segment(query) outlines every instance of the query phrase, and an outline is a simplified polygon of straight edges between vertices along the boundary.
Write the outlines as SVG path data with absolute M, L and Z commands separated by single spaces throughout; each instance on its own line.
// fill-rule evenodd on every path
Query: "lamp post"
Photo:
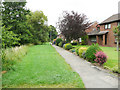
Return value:
M 120 25 L 116 27 L 114 27 L 113 33 L 114 31 L 114 35 L 117 41 L 117 51 L 119 51 L 119 45 L 120 33 Z
M 117 51 L 119 51 L 119 42 L 120 36 L 118 34 L 114 34 L 115 37 L 117 41 Z

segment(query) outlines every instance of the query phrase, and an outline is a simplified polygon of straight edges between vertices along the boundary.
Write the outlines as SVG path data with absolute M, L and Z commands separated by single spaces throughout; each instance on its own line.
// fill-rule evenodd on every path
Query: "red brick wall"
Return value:
M 95 27 L 97 30 L 96 25 L 98 25 L 98 23 L 96 22 L 87 29 L 84 31 L 87 33 L 91 32 Z
M 103 42 L 102 37 L 103 39 L 102 35 L 99 35 L 98 38 L 98 43 L 99 45 L 103 45 Z

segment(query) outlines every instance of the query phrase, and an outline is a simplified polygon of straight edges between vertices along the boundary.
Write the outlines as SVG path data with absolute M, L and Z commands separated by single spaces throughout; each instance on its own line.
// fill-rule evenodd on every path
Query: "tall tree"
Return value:
M 30 13 L 32 14 L 27 16 L 28 20 L 28 24 L 32 25 L 31 26 L 30 32 L 32 33 L 33 37 L 33 42 L 34 44 L 38 44 L 38 42 L 45 43 L 43 42 L 47 42 L 49 37 L 48 38 L 49 34 L 48 32 L 49 32 L 47 24 L 46 26 L 47 22 L 47 18 L 42 11 L 34 11 L 36 12 L 32 12 Z
M 84 36 L 85 35 L 86 35 L 85 31 L 87 27 L 88 28 L 91 23 L 88 21 L 87 22 L 87 18 L 86 15 L 82 14 L 78 14 L 77 12 L 71 11 L 71 13 L 69 13 L 65 11 L 63 14 L 63 15 L 64 16 L 59 18 L 59 22 L 57 24 L 59 29 L 61 33 L 62 34 L 63 34 L 68 41 L 72 40 L 73 39 L 77 39 Z
M 51 41 L 56 38 L 57 38 L 58 33 L 57 32 L 55 27 L 51 25 L 49 27 L 49 35 L 50 41 Z
M 25 9 L 26 2 L 3 2 L 2 13 L 2 15 L 3 25 L 1 25 L 6 27 L 4 28 L 9 28 L 8 32 L 9 31 L 14 31 L 12 32 L 18 35 L 18 38 L 20 38 L 20 43 L 22 44 L 29 43 L 30 41 L 31 33 L 29 31 L 28 26 L 26 20 L 27 22 L 26 14 L 27 16 L 30 12 L 29 10 Z

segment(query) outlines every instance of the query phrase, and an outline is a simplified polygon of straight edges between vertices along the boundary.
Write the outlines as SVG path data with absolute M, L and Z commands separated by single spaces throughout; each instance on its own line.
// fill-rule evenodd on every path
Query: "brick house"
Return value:
M 120 14 L 117 14 L 113 15 L 97 25 L 94 23 L 92 26 L 92 28 L 93 28 L 94 25 L 94 28 L 95 29 L 88 28 L 90 30 L 86 30 L 86 32 L 89 38 L 88 41 L 89 44 L 96 43 L 100 44 L 98 45 L 106 46 L 115 47 L 116 45 L 116 41 L 113 31 L 114 27 L 118 27 L 116 26 L 120 25 L 120 17 L 119 16 Z
M 92 32 L 95 32 L 97 29 L 96 25 L 97 27 L 98 23 L 97 21 L 96 21 L 94 22 L 93 23 L 90 27 L 85 30 L 86 33 L 88 34 Z M 91 43 L 96 43 L 96 36 L 94 35 L 89 35 L 88 42 L 89 45 L 93 44 Z

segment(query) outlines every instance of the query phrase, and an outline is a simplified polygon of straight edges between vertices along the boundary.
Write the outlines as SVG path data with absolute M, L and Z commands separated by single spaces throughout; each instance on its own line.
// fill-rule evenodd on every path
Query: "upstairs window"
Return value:
M 108 29 L 112 28 L 111 27 L 111 24 L 108 24 Z
M 118 27 L 120 24 L 120 22 L 118 22 Z
M 93 31 L 96 31 L 96 28 L 93 28 Z
M 105 26 L 105 29 L 107 29 L 107 23 Z
M 110 29 L 111 28 L 111 24 L 106 24 L 105 27 L 105 29 Z

